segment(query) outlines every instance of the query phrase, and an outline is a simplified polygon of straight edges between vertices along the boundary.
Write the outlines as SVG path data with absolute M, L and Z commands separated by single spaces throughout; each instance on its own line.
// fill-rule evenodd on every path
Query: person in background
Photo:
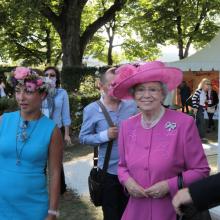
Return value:
M 134 99 L 140 110 L 140 113 L 122 122 L 120 127 L 119 136 L 119 160 L 118 173 L 119 179 L 130 195 L 128 204 L 122 217 L 122 220 L 132 220 L 136 219 L 145 220 L 176 220 L 176 214 L 172 206 L 172 197 L 178 190 L 177 176 L 181 172 L 186 186 L 197 180 L 208 176 L 210 170 L 208 164 L 195 123 L 192 117 L 177 111 L 172 110 L 163 107 L 162 103 L 166 96 L 167 92 L 176 88 L 182 80 L 182 73 L 179 69 L 165 66 L 164 63 L 157 61 L 147 62 L 136 67 L 129 64 L 124 65 L 118 68 L 118 76 L 112 84 L 111 94 L 119 99 Z
M 44 220 L 56 220 L 59 214 L 58 209 L 60 185 L 60 172 L 63 149 L 63 143 L 60 131 L 52 120 L 49 119 L 41 113 L 41 105 L 47 94 L 47 87 L 42 78 L 29 68 L 23 67 L 17 67 L 11 80 L 15 88 L 15 95 L 19 108 L 17 112 L 4 113 L 0 119 L 0 184 L 0 220 L 10 220 L 14 219 L 19 220 L 29 219 Z M 48 160 L 49 166 L 49 186 L 47 183 L 47 179 L 44 173 L 44 167 Z M 49 199 L 48 196 L 48 189 L 49 191 Z
M 83 121 L 80 132 L 79 137 L 81 143 L 90 145 L 95 146 L 99 145 L 98 162 L 99 172 L 102 172 L 103 164 L 106 151 L 109 140 L 114 140 L 113 143 L 108 169 L 104 179 L 103 200 L 102 211 L 103 209 L 104 220 L 120 220 L 123 212 L 126 206 L 128 198 L 124 193 L 124 190 L 118 180 L 117 172 L 118 164 L 118 130 L 120 126 L 122 120 L 126 119 L 133 115 L 137 113 L 137 109 L 135 103 L 131 101 L 127 101 L 121 100 L 111 96 L 109 93 L 109 90 L 111 83 L 117 75 L 116 68 L 112 68 L 108 69 L 105 73 L 101 75 L 99 84 L 101 96 L 100 100 L 106 108 L 115 126 L 109 128 L 108 124 L 102 111 L 97 102 L 94 102 L 85 107 L 83 113 Z
M 60 73 L 57 68 L 53 67 L 47 67 L 44 71 L 44 76 L 46 81 L 50 86 L 47 98 L 46 98 L 42 104 L 42 112 L 47 116 L 52 119 L 61 130 L 64 137 L 64 141 L 65 141 L 67 145 L 71 145 L 71 140 L 69 132 L 71 123 L 70 114 L 69 100 L 68 95 L 66 90 L 60 87 Z M 63 166 L 62 165 L 61 172 L 61 189 L 60 191 L 61 195 L 65 194 L 66 190 L 67 191 Z
M 194 94 L 192 98 L 193 111 L 195 115 L 196 119 L 196 123 L 199 133 L 201 139 L 204 140 L 205 136 L 205 125 L 204 112 L 206 108 L 207 98 L 207 92 L 211 83 L 209 79 L 205 78 L 203 78 L 200 82 L 197 89 Z
M 217 108 L 218 102 L 219 102 L 218 95 L 216 91 L 212 89 L 212 86 L 210 85 L 208 90 L 207 93 L 207 106 L 208 122 L 208 127 L 207 132 L 208 134 L 211 130 L 211 129 L 215 130 L 215 124 L 213 118 L 215 112 Z
M 186 109 L 186 113 L 188 114 L 189 112 L 189 108 L 187 102 L 186 102 L 187 100 L 190 96 L 191 95 L 191 91 L 188 85 L 187 85 L 186 81 L 182 81 L 182 82 L 178 88 L 179 88 L 179 92 L 181 100 L 182 108 L 182 112 L 184 112 L 185 107 Z
M 0 98 L 3 97 L 7 96 L 6 95 L 5 90 L 5 85 L 3 79 L 3 77 L 0 77 Z
M 202 180 L 196 182 L 190 185 L 189 187 L 179 190 L 174 197 L 172 201 L 172 203 L 177 213 L 177 214 L 181 215 L 182 213 L 181 206 L 193 203 L 196 208 L 200 211 L 203 211 L 216 206 L 220 204 L 220 192 L 219 188 L 220 184 L 220 173 L 218 173 Z

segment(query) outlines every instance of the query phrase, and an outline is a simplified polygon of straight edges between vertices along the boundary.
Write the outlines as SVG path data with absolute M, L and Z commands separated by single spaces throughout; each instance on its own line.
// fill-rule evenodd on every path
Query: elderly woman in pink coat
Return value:
M 127 64 L 120 67 L 116 70 L 118 75 L 112 85 L 111 94 L 120 99 L 126 99 L 133 98 L 136 102 L 140 110 L 140 113 L 122 122 L 119 135 L 119 159 L 118 173 L 121 184 L 124 185 L 130 195 L 129 202 L 123 215 L 122 220 L 176 220 L 176 215 L 172 203 L 172 198 L 178 190 L 177 181 L 177 174 L 182 173 L 185 187 L 197 180 L 208 176 L 210 171 L 195 123 L 193 118 L 181 112 L 165 109 L 162 104 L 168 91 L 175 89 L 182 82 L 182 73 L 178 68 L 166 67 L 162 62 L 156 61 L 143 63 L 137 66 Z

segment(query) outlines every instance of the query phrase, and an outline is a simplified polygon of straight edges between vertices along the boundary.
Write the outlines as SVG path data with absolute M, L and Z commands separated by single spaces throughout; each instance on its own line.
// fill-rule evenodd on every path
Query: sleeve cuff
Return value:
M 105 142 L 109 141 L 108 132 L 108 130 L 105 130 L 99 133 L 99 134 L 101 142 Z
M 130 176 L 127 174 L 123 174 L 125 175 L 121 178 L 120 179 L 121 184 L 124 186 L 125 186 L 125 184 L 129 178 Z

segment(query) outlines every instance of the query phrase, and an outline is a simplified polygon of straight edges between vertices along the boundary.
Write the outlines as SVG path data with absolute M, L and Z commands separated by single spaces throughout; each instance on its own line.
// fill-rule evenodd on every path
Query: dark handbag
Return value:
M 191 107 L 193 107 L 192 100 L 192 98 L 194 94 L 191 94 L 187 99 L 185 103 L 187 105 Z
M 192 204 L 187 204 L 189 205 L 184 205 L 180 207 L 183 214 L 182 216 L 177 216 L 177 220 L 211 220 L 211 218 L 210 214 L 208 210 L 206 210 L 202 212 L 198 211 L 194 205 Z M 178 173 L 178 189 L 182 189 L 184 186 L 182 174 L 181 172 L 179 175 Z
M 110 157 L 113 143 L 112 139 L 111 141 L 108 142 L 108 145 L 105 156 L 103 168 L 102 170 L 98 170 L 97 164 L 98 160 L 98 147 L 95 147 L 94 150 L 93 164 L 94 163 L 92 170 L 91 168 L 90 174 L 88 178 L 88 182 L 90 197 L 91 202 L 96 206 L 101 206 L 102 204 L 103 187 L 103 183 L 108 167 Z M 99 101 L 97 101 L 97 103 L 101 108 L 104 115 L 110 127 L 114 126 L 114 125 L 106 109 L 103 104 Z
M 88 179 L 88 184 L 89 188 L 90 198 L 91 202 L 96 206 L 101 206 L 102 204 L 102 189 L 103 191 L 102 177 L 99 173 L 97 167 L 93 167 L 90 172 Z

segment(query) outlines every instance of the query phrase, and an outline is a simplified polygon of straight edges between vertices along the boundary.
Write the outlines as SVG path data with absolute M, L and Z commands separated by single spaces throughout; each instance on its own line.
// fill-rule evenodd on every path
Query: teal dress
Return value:
M 0 124 L 0 220 L 44 220 L 47 215 L 49 203 L 48 199 L 47 182 L 44 172 L 44 168 L 48 158 L 48 149 L 52 134 L 56 124 L 51 120 L 44 116 L 37 120 L 24 122 L 18 110 L 17 112 L 7 113 L 3 114 Z

